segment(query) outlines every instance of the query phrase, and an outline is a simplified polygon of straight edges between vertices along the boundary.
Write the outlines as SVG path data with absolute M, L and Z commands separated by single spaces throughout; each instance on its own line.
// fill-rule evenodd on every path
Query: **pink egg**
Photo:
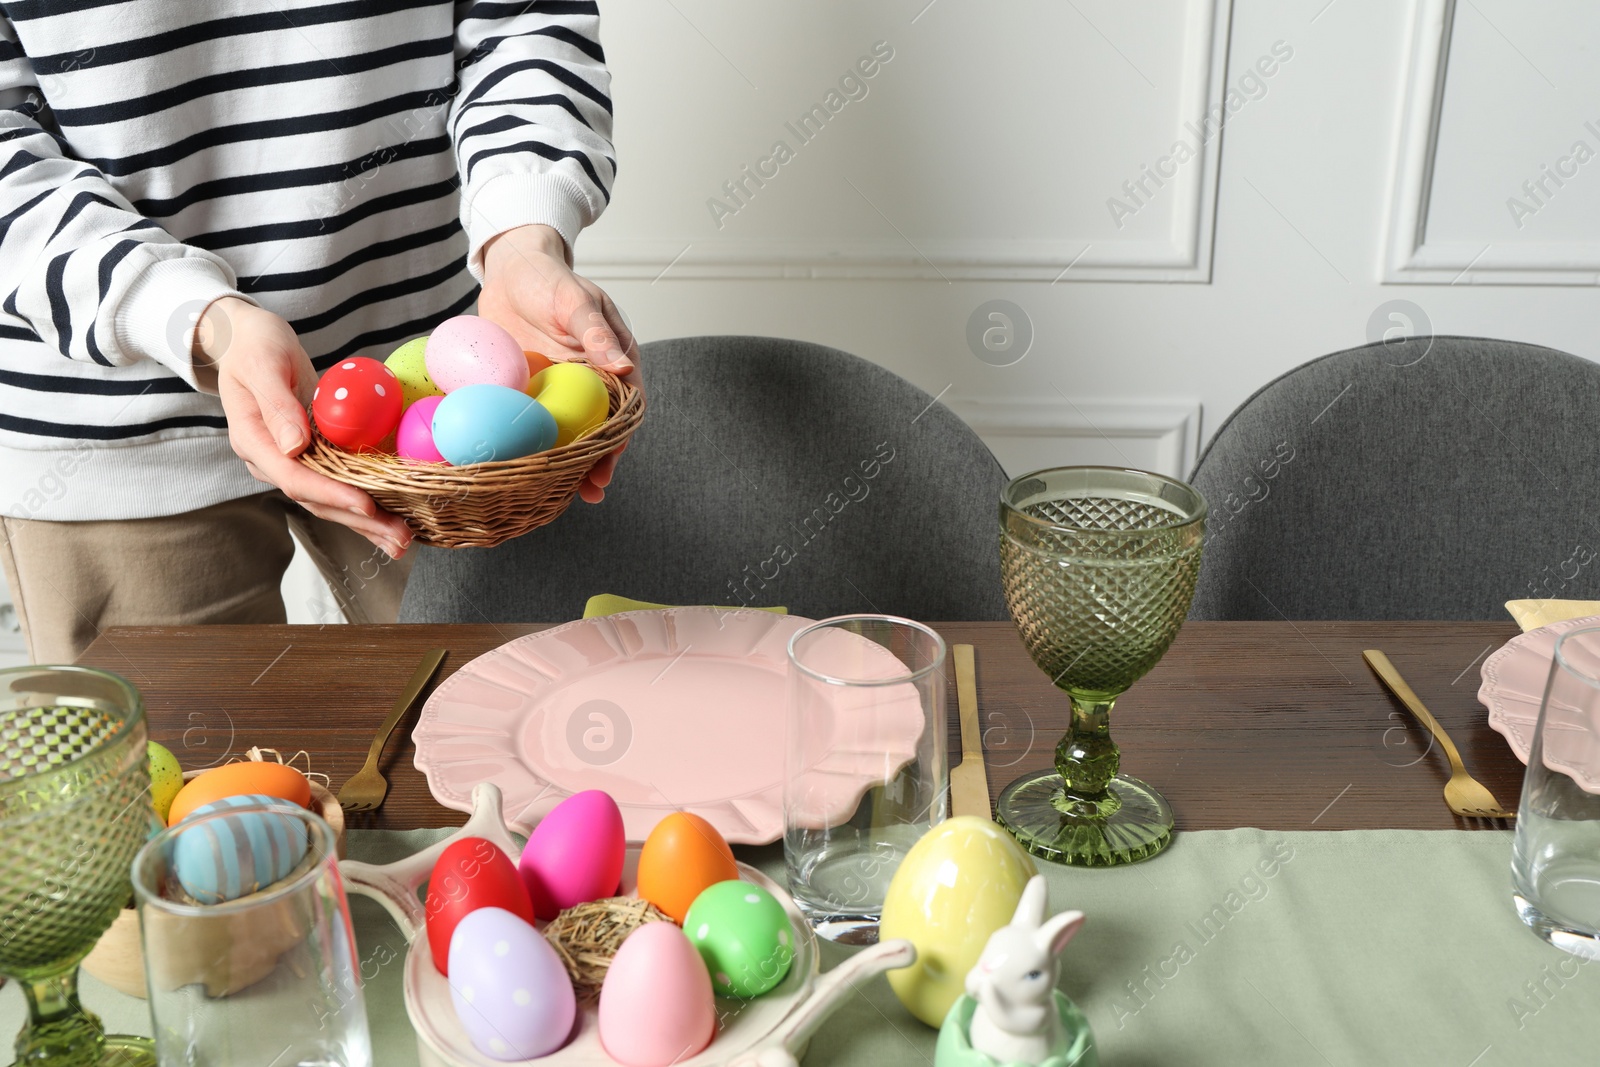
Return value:
M 560 911 L 582 903 L 616 895 L 619 887 L 626 845 L 623 818 L 614 800 L 601 790 L 587 790 L 566 798 L 541 820 L 529 838 L 519 860 L 519 870 L 539 920 L 553 919 Z
M 604 1052 L 626 1067 L 661 1067 L 694 1057 L 710 1043 L 717 1027 L 711 981 L 703 961 L 681 929 L 669 922 L 653 922 L 637 928 L 624 940 L 608 968 L 599 997 L 598 1028 Z
M 431 426 L 434 412 L 444 398 L 439 396 L 429 396 L 414 402 L 402 415 L 397 433 L 396 444 L 397 455 L 409 461 L 419 463 L 442 463 L 446 462 L 435 446 Z
M 468 384 L 497 384 L 521 391 L 527 386 L 529 378 L 528 362 L 519 343 L 504 329 L 490 320 L 470 315 L 460 315 L 444 321 L 427 339 L 424 356 L 427 373 L 436 385 L 447 393 Z

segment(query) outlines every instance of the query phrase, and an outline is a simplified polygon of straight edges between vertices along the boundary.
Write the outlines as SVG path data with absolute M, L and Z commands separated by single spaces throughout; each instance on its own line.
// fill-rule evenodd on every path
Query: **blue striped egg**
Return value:
M 221 903 L 253 893 L 284 878 L 301 862 L 309 848 L 308 830 L 300 818 L 292 814 L 258 810 L 265 806 L 284 807 L 285 801 L 262 795 L 240 795 L 221 799 L 196 809 L 180 823 L 180 827 L 205 814 L 245 808 L 178 832 L 173 846 L 172 865 L 178 882 L 191 897 L 203 904 Z

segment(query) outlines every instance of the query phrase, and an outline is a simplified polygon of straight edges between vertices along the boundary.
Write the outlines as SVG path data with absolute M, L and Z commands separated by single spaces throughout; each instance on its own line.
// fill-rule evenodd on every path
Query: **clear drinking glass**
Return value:
M 947 816 L 945 642 L 930 627 L 909 620 L 883 615 L 855 615 L 822 620 L 796 633 L 789 643 L 789 700 L 784 803 L 786 860 L 791 894 L 820 936 L 847 944 L 874 944 L 889 880 L 908 850 L 933 825 Z
M 1570 631 L 1558 640 L 1529 756 L 1517 818 L 1512 863 L 1514 901 L 1521 919 L 1543 938 L 1564 951 L 1600 960 L 1600 626 Z
M 133 883 L 140 912 L 148 996 L 161 1067 L 312 1067 L 370 1067 L 372 1056 L 353 933 L 331 828 L 316 814 L 285 804 L 234 808 L 189 818 L 153 837 L 133 861 Z M 218 904 L 191 904 L 179 885 L 172 866 L 178 839 L 192 833 L 214 841 L 247 834 L 233 818 L 248 812 L 302 824 L 309 844 L 305 858 L 283 879 L 261 891 Z

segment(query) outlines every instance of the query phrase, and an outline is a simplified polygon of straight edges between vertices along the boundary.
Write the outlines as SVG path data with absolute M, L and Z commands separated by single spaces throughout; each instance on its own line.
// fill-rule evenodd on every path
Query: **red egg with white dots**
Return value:
M 401 385 L 393 372 L 380 361 L 363 357 L 354 357 L 340 362 L 324 372 L 313 395 L 312 410 L 319 431 L 327 440 L 344 449 L 358 451 L 375 449 L 398 427 L 403 405 Z

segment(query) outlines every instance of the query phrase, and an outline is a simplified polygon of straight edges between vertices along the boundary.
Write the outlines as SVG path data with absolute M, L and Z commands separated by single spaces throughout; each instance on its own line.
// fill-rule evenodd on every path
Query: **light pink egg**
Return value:
M 635 929 L 623 942 L 609 966 L 599 997 L 598 1030 L 606 1053 L 626 1067 L 659 1067 L 689 1059 L 703 1050 L 715 1036 L 716 1020 L 711 980 L 704 962 L 681 929 L 671 922 L 652 922 Z
M 426 343 L 424 358 L 427 373 L 436 385 L 447 393 L 469 384 L 497 384 L 521 391 L 527 386 L 529 378 L 528 362 L 519 343 L 503 328 L 487 319 L 470 315 L 460 315 L 447 320 L 430 334 Z
M 419 463 L 442 463 L 447 461 L 435 447 L 431 425 L 434 412 L 444 397 L 431 396 L 422 398 L 408 407 L 401 418 L 396 438 L 396 450 L 398 455 L 407 461 Z

